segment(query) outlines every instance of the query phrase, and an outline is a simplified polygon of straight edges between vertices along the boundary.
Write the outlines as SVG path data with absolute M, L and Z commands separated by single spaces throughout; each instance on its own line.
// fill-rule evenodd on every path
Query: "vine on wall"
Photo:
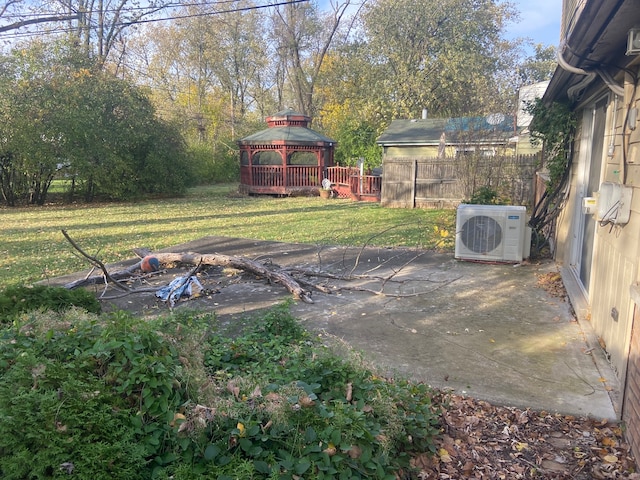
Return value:
M 551 236 L 554 221 L 561 209 L 564 189 L 569 177 L 572 156 L 571 149 L 577 124 L 576 115 L 567 104 L 554 102 L 550 104 L 544 104 L 540 98 L 528 104 L 525 110 L 534 117 L 530 125 L 532 141 L 536 144 L 542 143 L 543 159 L 543 164 L 549 176 L 546 185 L 546 190 L 534 207 L 529 224 L 535 232 L 535 237 L 539 239 L 547 239 Z M 541 247 L 546 241 L 538 241 L 534 247 Z
M 553 191 L 565 175 L 570 166 L 570 149 L 573 139 L 577 122 L 575 114 L 567 104 L 553 102 L 549 105 L 545 105 L 540 98 L 528 104 L 526 109 L 533 117 L 530 127 L 532 141 L 538 144 L 542 143 L 543 149 L 544 166 L 548 169 L 549 179 L 546 189 Z

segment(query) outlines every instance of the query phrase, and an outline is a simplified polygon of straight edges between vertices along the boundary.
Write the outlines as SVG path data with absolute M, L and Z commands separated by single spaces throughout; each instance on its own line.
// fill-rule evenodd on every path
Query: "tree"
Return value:
M 519 79 L 522 85 L 531 84 L 548 80 L 551 78 L 557 66 L 556 53 L 556 48 L 553 46 L 546 46 L 542 44 L 536 44 L 534 47 L 535 51 L 534 54 L 526 58 L 522 63 L 518 72 Z
M 5 24 L 0 25 L 0 33 L 16 30 L 26 26 L 49 23 L 69 21 L 79 18 L 79 14 L 75 13 L 68 15 L 48 15 L 32 18 L 28 18 L 21 12 L 21 8 L 27 3 L 22 0 L 5 0 L 0 3 L 0 21 Z
M 13 205 L 19 199 L 25 198 L 29 203 L 43 204 L 52 181 L 65 157 L 65 137 L 62 133 L 69 120 L 67 108 L 67 86 L 73 70 L 82 68 L 82 60 L 78 61 L 70 50 L 60 45 L 46 45 L 42 42 L 34 42 L 29 49 L 16 50 L 13 55 L 4 58 L 2 72 L 3 77 L 0 108 L 2 145 L 0 149 L 3 157 L 3 197 L 8 204 Z
M 37 41 L 31 48 L 17 51 L 3 63 L 4 78 L 0 116 L 4 121 L 0 127 L 0 173 L 5 201 L 13 205 L 20 197 L 37 204 L 44 203 L 51 182 L 56 175 L 64 173 L 72 180 L 71 195 L 80 192 L 87 202 L 99 197 L 123 199 L 147 193 L 179 193 L 188 184 L 190 171 L 182 138 L 174 127 L 156 118 L 154 109 L 142 90 L 101 70 L 72 45 L 64 44 L 46 45 Z
M 506 51 L 514 47 L 501 37 L 503 25 L 514 13 L 508 4 L 490 0 L 381 0 L 366 6 L 363 15 L 363 42 L 367 48 L 366 55 L 372 59 L 371 68 L 364 72 L 363 83 L 383 95 L 379 99 L 387 118 L 417 117 L 424 107 L 438 116 L 459 116 L 484 113 L 507 101 L 501 90 L 496 74 L 502 70 Z
M 115 2 L 108 0 L 56 0 L 52 1 L 42 0 L 31 1 L 17 0 L 4 0 L 0 5 L 0 20 L 4 14 L 5 24 L 0 26 L 0 33 L 33 26 L 37 29 L 26 30 L 33 35 L 44 32 L 58 36 L 67 35 L 73 38 L 82 49 L 86 56 L 94 59 L 99 67 L 103 68 L 111 57 L 114 65 L 118 63 L 114 53 L 118 44 L 124 51 L 125 41 L 124 32 L 131 27 L 150 20 L 159 12 L 173 6 L 169 0 L 152 0 L 144 2 L 137 0 L 119 0 Z M 51 24 L 56 24 L 57 28 L 51 28 Z
M 314 91 L 324 61 L 331 47 L 348 10 L 351 5 L 351 0 L 340 2 L 330 2 L 332 13 L 321 14 L 316 3 L 288 3 L 283 6 L 277 6 L 272 17 L 273 26 L 272 37 L 275 43 L 279 77 L 279 99 L 286 99 L 284 80 L 288 80 L 288 86 L 295 108 L 305 115 L 314 116 L 318 109 L 314 99 Z

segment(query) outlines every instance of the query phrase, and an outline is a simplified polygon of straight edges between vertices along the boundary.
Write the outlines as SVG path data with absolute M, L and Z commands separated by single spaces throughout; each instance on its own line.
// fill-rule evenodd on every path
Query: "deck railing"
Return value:
M 262 193 L 269 193 L 269 189 L 273 189 L 274 193 L 285 193 L 301 189 L 313 189 L 321 186 L 321 182 L 325 178 L 329 179 L 334 187 L 334 191 L 338 196 L 347 198 L 376 197 L 372 200 L 379 200 L 382 180 L 380 176 L 370 175 L 360 176 L 358 167 L 330 167 L 323 169 L 317 166 L 279 165 L 264 165 L 260 166 L 241 166 L 241 183 L 249 186 Z
M 340 197 L 354 197 L 360 199 L 364 196 L 376 197 L 372 200 L 379 200 L 381 190 L 382 180 L 381 176 L 371 175 L 360 175 L 360 170 L 355 167 L 330 167 L 326 169 L 326 176 L 335 186 L 336 191 Z
M 357 167 L 342 167 L 336 166 L 334 167 L 328 167 L 326 170 L 326 176 L 333 184 L 340 185 L 351 185 L 352 179 L 354 176 L 358 176 L 360 171 Z

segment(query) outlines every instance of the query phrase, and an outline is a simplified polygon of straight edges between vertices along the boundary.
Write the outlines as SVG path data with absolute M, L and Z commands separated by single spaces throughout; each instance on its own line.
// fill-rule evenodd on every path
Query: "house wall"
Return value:
M 529 134 L 523 134 L 519 136 L 519 140 L 516 146 L 516 155 L 523 155 L 537 153 L 541 151 L 541 145 L 531 145 L 531 138 Z
M 640 281 L 638 263 L 640 256 L 640 151 L 640 124 L 631 132 L 629 145 L 622 145 L 622 131 L 629 103 L 636 108 L 640 106 L 638 91 L 627 85 L 624 102 L 620 97 L 616 102 L 614 95 L 609 95 L 606 120 L 603 159 L 591 159 L 602 162 L 601 181 L 621 182 L 626 173 L 626 184 L 633 188 L 630 221 L 625 225 L 596 226 L 593 248 L 592 267 L 589 285 L 582 289 L 575 270 L 576 250 L 579 239 L 576 220 L 582 209 L 579 183 L 583 166 L 579 163 L 590 155 L 589 143 L 582 140 L 589 134 L 581 121 L 577 133 L 568 199 L 556 226 L 556 260 L 562 264 L 568 289 L 577 314 L 591 323 L 600 343 L 603 347 L 619 380 L 624 381 L 627 369 L 633 314 L 635 305 L 631 296 L 631 287 Z M 596 98 L 609 91 L 603 86 L 600 91 L 595 93 L 576 110 L 581 120 L 585 110 Z M 623 157 L 626 150 L 626 166 L 623 167 Z
M 391 146 L 385 147 L 384 152 L 385 157 L 438 157 L 438 145 L 434 146 Z

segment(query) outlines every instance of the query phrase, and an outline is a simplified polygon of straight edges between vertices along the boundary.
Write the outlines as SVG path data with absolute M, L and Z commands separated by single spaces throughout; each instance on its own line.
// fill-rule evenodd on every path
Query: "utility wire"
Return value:
M 162 9 L 174 9 L 181 8 L 214 6 L 231 3 L 238 3 L 238 0 L 219 0 L 215 1 L 207 1 L 188 3 L 168 3 L 157 8 Z M 38 13 L 18 13 L 6 14 L 1 17 L 2 19 L 23 18 L 60 15 L 63 14 L 59 11 L 45 11 L 43 10 Z M 150 7 L 123 7 L 121 8 L 106 8 L 100 11 L 103 13 L 129 12 L 150 10 Z M 77 9 L 69 7 L 75 14 L 79 11 Z
M 178 15 L 169 16 L 160 18 L 146 19 L 140 19 L 124 22 L 118 22 L 113 25 L 123 27 L 140 24 L 201 17 L 255 10 L 280 6 L 307 2 L 310 0 L 289 0 L 280 2 L 263 5 L 257 5 L 238 8 L 234 8 L 225 10 Z M 74 30 L 67 28 L 53 28 L 55 29 L 35 32 L 19 32 L 8 34 L 4 34 L 0 35 L 2 39 L 13 38 L 21 38 L 35 36 L 39 36 L 45 34 L 51 34 L 68 32 Z M 232 3 L 229 1 L 210 3 L 213 5 L 223 3 Z M 2 28 L 9 29 L 6 27 L 0 27 L 0 34 L 2 33 Z M 206 5 L 204 4 L 193 4 L 196 5 Z

